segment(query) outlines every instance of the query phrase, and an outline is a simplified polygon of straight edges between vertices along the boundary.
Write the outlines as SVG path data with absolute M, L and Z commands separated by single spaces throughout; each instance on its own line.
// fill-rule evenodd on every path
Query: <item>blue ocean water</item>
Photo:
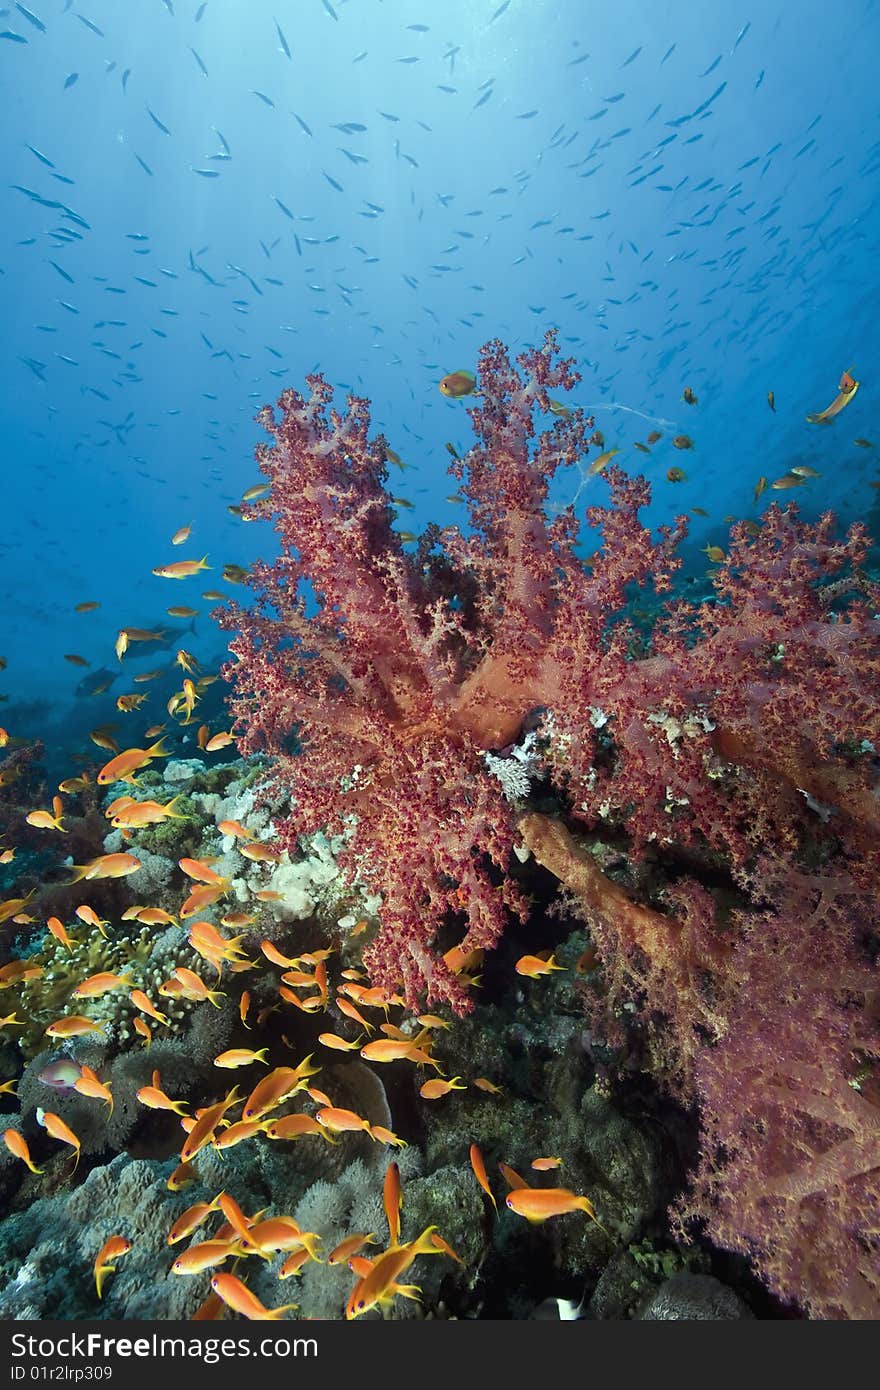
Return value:
M 0 87 L 3 103 L 0 251 L 3 506 L 0 581 L 3 722 L 67 758 L 128 685 L 118 679 L 104 696 L 76 698 L 82 678 L 119 669 L 112 645 L 119 627 L 166 628 L 210 669 L 223 652 L 201 589 L 242 592 L 220 580 L 221 568 L 273 553 L 273 535 L 228 512 L 256 481 L 254 410 L 318 368 L 339 388 L 371 396 L 375 421 L 408 468 L 392 475 L 403 529 L 460 520 L 445 444 L 468 447 L 467 403 L 438 393 L 443 374 L 475 365 L 480 344 L 498 335 L 517 351 L 555 326 L 584 378 L 571 400 L 588 408 L 623 464 L 652 478 L 654 523 L 699 506 L 686 552 L 693 574 L 705 573 L 700 547 L 725 542 L 724 515 L 755 516 L 754 484 L 805 463 L 821 474 L 795 494 L 808 517 L 833 506 L 846 521 L 878 512 L 873 366 L 877 354 L 880 128 L 875 82 L 880 16 L 873 0 L 832 12 L 820 1 L 695 5 L 685 0 L 623 0 L 603 8 L 578 1 L 411 0 L 37 0 L 0 9 Z M 826 429 L 804 421 L 834 398 L 841 373 L 850 367 L 864 384 L 848 409 Z M 152 576 L 153 566 L 207 554 L 211 570 L 181 586 Z M 165 613 L 175 603 L 200 607 L 194 634 Z M 155 648 L 126 657 L 126 675 L 163 663 Z M 573 472 L 556 483 L 555 505 L 569 502 L 583 480 Z M 578 501 L 605 500 L 605 483 L 592 478 Z M 632 448 L 655 429 L 664 435 L 648 456 Z M 192 541 L 172 550 L 171 533 L 190 522 Z M 692 436 L 693 452 L 670 446 L 676 433 Z M 671 466 L 686 470 L 686 483 L 665 481 Z

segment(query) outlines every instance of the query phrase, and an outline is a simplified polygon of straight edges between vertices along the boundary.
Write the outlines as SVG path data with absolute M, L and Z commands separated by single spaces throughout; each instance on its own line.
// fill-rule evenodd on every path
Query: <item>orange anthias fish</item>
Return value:
M 181 1162 L 189 1162 L 203 1148 L 212 1142 L 215 1133 L 224 1115 L 240 1097 L 236 1087 L 220 1102 L 202 1111 L 189 1133 L 181 1151 Z
M 444 376 L 439 383 L 439 390 L 445 396 L 451 398 L 459 398 L 473 393 L 476 388 L 476 376 L 468 370 L 460 370 Z
M 130 1251 L 132 1243 L 118 1235 L 114 1235 L 109 1238 L 101 1248 L 95 1260 L 93 1269 L 98 1299 L 102 1299 L 102 1290 L 108 1274 L 115 1272 L 115 1264 L 110 1262 L 117 1260 Z
M 132 782 L 134 773 L 156 758 L 170 756 L 169 750 L 165 748 L 164 741 L 160 740 L 146 749 L 128 749 L 119 754 L 108 762 L 99 772 L 96 779 L 98 784 L 104 786 L 109 785 L 116 781 Z
M 454 1077 L 450 1080 L 445 1080 L 438 1078 L 427 1081 L 422 1086 L 419 1093 L 422 1098 L 430 1100 L 439 1099 L 452 1090 L 466 1090 L 467 1086 L 463 1084 L 455 1084 L 461 1082 L 461 1077 Z
M 226 1305 L 250 1320 L 278 1320 L 284 1317 L 285 1313 L 296 1309 L 298 1305 L 292 1303 L 271 1309 L 266 1308 L 254 1294 L 233 1274 L 215 1274 L 211 1280 L 212 1290 L 221 1298 Z
M 153 568 L 152 573 L 157 576 L 172 579 L 181 579 L 195 575 L 200 571 L 210 569 L 206 562 L 207 554 L 199 560 L 185 560 L 174 562 L 168 565 Z
M 152 1085 L 141 1087 L 136 1093 L 137 1100 L 148 1108 L 169 1111 L 182 1116 L 186 1114 L 187 1107 L 186 1102 L 172 1100 L 161 1088 L 160 1084 L 161 1080 L 159 1070 L 154 1070 L 152 1074 Z
M 76 1171 L 81 1155 L 81 1143 L 78 1137 L 60 1116 L 52 1112 L 46 1112 L 38 1108 L 35 1113 L 36 1120 L 47 1132 L 51 1137 L 72 1147 L 75 1152 L 75 1159 L 72 1172 Z
M 89 880 L 124 877 L 135 872 L 141 868 L 141 861 L 131 854 L 125 853 L 117 853 L 100 856 L 84 865 L 73 865 L 74 877 L 68 882 L 72 884 L 84 880 Z
M 70 1015 L 57 1020 L 45 1029 L 45 1035 L 51 1038 L 60 1040 L 80 1036 L 91 1033 L 104 1031 L 104 1025 L 83 1016 Z
M 373 1262 L 371 1267 L 359 1280 L 352 1292 L 345 1309 L 346 1319 L 358 1317 L 377 1305 L 387 1304 L 397 1294 L 412 1297 L 418 1297 L 418 1290 L 413 1286 L 399 1285 L 399 1279 L 420 1255 L 444 1253 L 434 1244 L 432 1237 L 438 1228 L 431 1226 L 424 1230 L 417 1239 L 404 1246 L 393 1246 Z
M 549 974 L 553 971 L 566 969 L 556 964 L 554 954 L 545 960 L 540 957 L 530 955 L 526 955 L 519 958 L 515 964 L 516 973 L 532 978 Z
M 838 394 L 829 406 L 820 412 L 808 415 L 806 419 L 808 423 L 823 423 L 838 415 L 853 398 L 860 386 L 860 382 L 855 380 L 849 371 L 845 371 L 840 378 Z
M 81 1064 L 81 1075 L 74 1083 L 74 1088 L 77 1092 L 90 1098 L 100 1099 L 109 1106 L 107 1119 L 113 1114 L 114 1103 L 113 1098 L 109 1085 L 100 1081 L 96 1073 L 87 1064 Z
M 591 1202 L 586 1196 L 576 1194 L 565 1188 L 539 1188 L 523 1187 L 512 1191 L 507 1195 L 506 1203 L 509 1209 L 524 1217 L 533 1223 L 539 1223 L 551 1217 L 579 1210 L 583 1211 L 595 1221 L 595 1211 Z
M 37 1175 L 42 1174 L 44 1170 L 35 1166 L 31 1158 L 28 1145 L 23 1135 L 17 1130 L 11 1128 L 4 1131 L 3 1136 L 4 1143 L 10 1154 L 24 1162 L 31 1172 Z
M 211 1213 L 219 1209 L 220 1201 L 219 1196 L 209 1203 L 201 1202 L 195 1204 L 182 1213 L 173 1224 L 168 1234 L 167 1243 L 172 1245 L 189 1236 L 204 1222 Z
M 483 1157 L 480 1148 L 475 1144 L 471 1144 L 469 1154 L 472 1170 L 480 1186 L 489 1197 L 497 1211 L 497 1203 L 490 1187 Z
M 101 972 L 90 977 L 80 983 L 73 991 L 73 996 L 87 998 L 98 997 L 109 991 L 122 986 L 130 986 L 134 983 L 131 977 L 110 972 Z
M 168 1017 L 157 1010 L 148 997 L 142 990 L 135 989 L 130 992 L 129 998 L 136 1008 L 145 1013 L 156 1021 L 164 1025 L 169 1023 Z

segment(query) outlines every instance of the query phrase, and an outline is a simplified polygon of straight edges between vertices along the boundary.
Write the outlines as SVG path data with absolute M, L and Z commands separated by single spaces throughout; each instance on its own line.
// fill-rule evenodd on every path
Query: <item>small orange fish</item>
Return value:
M 483 1091 L 492 1094 L 503 1094 L 503 1089 L 490 1081 L 486 1078 L 482 1077 L 474 1078 L 473 1085 Z
M 181 1191 L 197 1180 L 198 1174 L 193 1164 L 183 1163 L 177 1166 L 167 1180 L 166 1187 L 173 1192 Z
M 239 1249 L 236 1241 L 216 1239 L 194 1245 L 185 1251 L 174 1260 L 171 1267 L 171 1272 L 180 1275 L 195 1275 L 221 1264 Z
M 333 1107 L 325 1107 L 316 1112 L 316 1118 L 323 1127 L 335 1133 L 354 1132 L 360 1131 L 370 1133 L 371 1129 L 369 1121 L 350 1110 Z
M 78 613 L 84 613 L 93 611 L 100 607 L 100 603 L 96 601 L 85 601 L 74 606 L 74 611 Z
M 199 560 L 185 560 L 174 562 L 168 565 L 153 568 L 152 573 L 159 577 L 174 579 L 182 579 L 193 576 L 202 570 L 210 569 L 206 562 L 207 554 Z
M 152 1040 L 152 1030 L 145 1020 L 137 1016 L 133 1020 L 133 1028 L 144 1038 L 146 1048 L 149 1048 Z
M 45 1035 L 54 1039 L 60 1040 L 104 1031 L 104 1025 L 83 1016 L 71 1015 L 55 1021 L 46 1028 Z
M 771 489 L 776 490 L 786 490 L 805 485 L 807 480 L 792 471 L 773 481 L 770 485 Z
M 682 399 L 690 405 L 695 406 L 698 404 L 698 399 L 691 387 L 686 387 L 683 392 Z
M 189 523 L 176 531 L 171 538 L 171 544 L 176 546 L 185 543 L 190 537 L 193 523 Z
M 60 1116 L 52 1112 L 46 1112 L 41 1109 L 36 1109 L 35 1116 L 38 1123 L 44 1128 L 51 1137 L 72 1147 L 75 1152 L 75 1159 L 72 1172 L 76 1171 L 81 1155 L 81 1143 L 78 1137 Z
M 167 1111 L 174 1113 L 180 1116 L 185 1116 L 187 1111 L 187 1104 L 183 1101 L 172 1100 L 160 1087 L 160 1076 L 158 1071 L 153 1071 L 152 1085 L 139 1088 L 136 1093 L 136 1097 L 141 1104 L 151 1109 Z
M 497 1203 L 490 1186 L 484 1161 L 481 1151 L 476 1144 L 472 1144 L 469 1151 L 470 1163 L 475 1176 L 480 1186 L 489 1197 L 497 1212 Z
M 110 972 L 102 972 L 87 978 L 74 988 L 73 997 L 94 998 L 122 986 L 130 986 L 134 983 L 131 977 Z
M 267 844 L 249 841 L 240 846 L 239 851 L 243 856 L 254 862 L 263 863 L 277 863 L 281 856 L 281 851 L 274 849 Z
M 216 1131 L 224 1115 L 240 1097 L 236 1086 L 223 1100 L 201 1112 L 189 1132 L 181 1151 L 181 1162 L 189 1162 L 203 1148 L 212 1142 Z
M 63 833 L 67 833 L 61 823 L 61 813 L 53 814 L 46 810 L 40 809 L 27 813 L 25 821 L 34 828 L 54 829 Z
M 679 483 L 687 480 L 687 474 L 682 468 L 672 466 L 668 470 L 666 476 L 667 480 L 671 483 Z
M 169 1245 L 175 1244 L 191 1235 L 207 1218 L 210 1214 L 218 1210 L 220 1205 L 219 1196 L 209 1203 L 201 1202 L 195 1204 L 182 1213 L 173 1224 L 168 1234 L 167 1241 Z
M 266 1057 L 268 1046 L 257 1051 L 246 1049 L 233 1049 L 222 1053 L 214 1058 L 214 1065 L 223 1068 L 237 1068 L 259 1062 L 264 1065 L 269 1066 Z
M 101 786 L 109 785 L 116 781 L 131 781 L 134 773 L 156 758 L 170 756 L 170 752 L 165 748 L 164 741 L 160 740 L 146 749 L 127 749 L 112 759 L 99 771 L 96 781 Z
M 31 1172 L 37 1175 L 43 1174 L 44 1170 L 35 1166 L 31 1158 L 28 1144 L 23 1135 L 17 1130 L 11 1128 L 4 1131 L 2 1136 L 6 1147 L 10 1154 L 24 1162 Z
M 72 664 L 82 667 L 87 667 L 91 664 L 89 661 L 77 653 L 64 654 L 64 659 Z
M 211 737 L 205 744 L 205 751 L 210 752 L 218 751 L 228 746 L 234 742 L 234 737 L 231 732 L 221 731 Z
M 260 1301 L 236 1276 L 229 1274 L 217 1274 L 211 1278 L 211 1288 L 223 1301 L 228 1306 L 250 1320 L 278 1320 L 283 1318 L 286 1312 L 295 1310 L 298 1305 L 292 1303 L 271 1309 L 266 1308 Z
M 113 1235 L 102 1246 L 94 1262 L 93 1270 L 98 1298 L 102 1299 L 102 1292 L 107 1276 L 115 1271 L 116 1265 L 111 1262 L 117 1260 L 130 1251 L 131 1243 L 123 1237 L 118 1235 Z
M 546 961 L 540 957 L 532 955 L 526 955 L 519 958 L 515 964 L 516 971 L 521 975 L 534 978 L 549 974 L 553 971 L 566 969 L 555 963 L 555 956 L 551 954 Z
M 756 483 L 753 494 L 754 500 L 757 502 L 767 486 L 767 479 L 765 476 L 761 476 Z
M 159 1023 L 166 1025 L 169 1023 L 168 1017 L 158 1011 L 144 992 L 138 989 L 135 989 L 130 992 L 129 998 L 136 1008 L 145 1013 Z
M 318 1041 L 324 1046 L 331 1049 L 342 1051 L 352 1051 L 357 1050 L 360 1044 L 360 1040 L 348 1040 L 332 1033 L 324 1032 L 318 1035 Z
M 455 1085 L 461 1081 L 461 1077 L 454 1077 L 449 1081 L 438 1078 L 432 1079 L 424 1083 L 420 1089 L 419 1094 L 425 1099 L 431 1100 L 438 1099 L 445 1095 L 450 1091 L 457 1090 L 466 1090 L 467 1086 L 463 1084 Z
M 342 1240 L 327 1256 L 327 1263 L 333 1265 L 347 1262 L 351 1257 L 355 1255 L 367 1244 L 377 1244 L 374 1233 L 355 1233 Z
M 58 917 L 53 916 L 47 919 L 47 927 L 51 935 L 70 951 L 74 947 L 65 928 Z
M 298 966 L 299 962 L 299 958 L 290 958 L 286 956 L 268 940 L 265 940 L 260 942 L 260 949 L 267 960 L 276 965 L 285 968 L 290 968 Z
M 708 545 L 702 549 L 701 553 L 706 554 L 709 560 L 714 563 L 723 563 L 725 559 L 725 555 L 721 547 Z
M 576 1194 L 565 1188 L 535 1188 L 526 1187 L 512 1190 L 505 1199 L 509 1209 L 525 1217 L 532 1223 L 539 1223 L 551 1217 L 581 1210 L 595 1220 L 595 1211 L 591 1202 L 586 1196 Z
M 307 1136 L 322 1137 L 334 1143 L 327 1131 L 317 1118 L 303 1113 L 285 1115 L 279 1119 L 266 1123 L 265 1130 L 266 1137 L 271 1140 L 293 1140 Z
M 240 838 L 246 840 L 250 840 L 254 838 L 254 834 L 245 827 L 238 821 L 229 820 L 224 820 L 218 824 L 218 829 L 223 835 L 234 838 Z
M 559 1168 L 562 1164 L 563 1160 L 559 1157 L 540 1157 L 533 1160 L 530 1165 L 533 1170 L 540 1171 L 548 1171 Z
M 678 435 L 673 438 L 672 442 L 674 447 L 680 450 L 688 450 L 694 448 L 694 442 L 688 435 Z

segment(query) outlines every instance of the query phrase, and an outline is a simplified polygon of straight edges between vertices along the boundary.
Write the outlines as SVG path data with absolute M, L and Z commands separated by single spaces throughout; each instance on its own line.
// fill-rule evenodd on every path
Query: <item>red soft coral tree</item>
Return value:
M 470 529 L 429 527 L 411 552 L 394 529 L 383 437 L 370 438 L 368 403 L 353 396 L 339 413 L 323 378 L 310 376 L 308 398 L 290 389 L 257 417 L 273 441 L 257 453 L 272 490 L 249 514 L 275 518 L 281 558 L 253 568 L 254 609 L 230 606 L 221 621 L 235 631 L 228 668 L 240 748 L 274 754 L 276 775 L 292 791 L 293 811 L 279 832 L 291 851 L 304 831 L 347 831 L 344 867 L 382 893 L 381 928 L 365 957 L 375 982 L 464 1010 L 469 1000 L 435 947 L 442 922 L 464 917 L 464 951 L 495 945 L 510 914 L 525 916 L 526 903 L 507 874 L 512 848 L 522 840 L 580 901 L 606 963 L 610 1009 L 630 1003 L 653 1030 L 669 1084 L 703 1103 L 705 1146 L 692 1207 L 726 1243 L 751 1250 L 780 1294 L 803 1298 L 814 1311 L 863 1311 L 864 1289 L 836 1303 L 820 1290 L 799 1246 L 824 1223 L 830 1259 L 876 1257 L 876 1160 L 868 1084 L 863 1105 L 846 1093 L 880 1053 L 875 992 L 866 987 L 878 933 L 875 887 L 880 851 L 875 749 L 880 741 L 880 594 L 863 573 L 868 539 L 860 524 L 835 539 L 833 517 L 802 523 L 794 506 L 769 508 L 760 527 L 735 524 L 709 602 L 668 601 L 647 637 L 627 614 L 636 587 L 669 593 L 686 519 L 653 535 L 638 519 L 649 485 L 611 466 L 594 486 L 610 488 L 610 501 L 585 512 L 602 541 L 589 563 L 579 558 L 574 511 L 548 516 L 547 491 L 555 473 L 585 456 L 592 420 L 553 404 L 554 421 L 536 435 L 535 416 L 579 379 L 552 335 L 512 362 L 498 341 L 480 355 L 474 447 L 451 468 L 470 509 Z M 569 823 L 511 806 L 484 755 L 518 741 L 528 715 L 537 726 L 541 771 L 554 782 Z M 582 837 L 599 825 L 629 836 L 633 856 L 677 854 L 676 882 L 639 904 L 599 871 Z M 818 1205 L 801 1202 L 804 1165 L 828 1183 Z M 765 1076 L 778 1004 L 778 1070 Z M 737 1196 L 749 1162 L 759 1165 L 747 1198 Z M 773 1176 L 776 1197 L 762 1206 L 758 1189 Z M 719 873 L 728 877 L 723 896 L 711 891 Z M 859 1042 L 843 1044 L 849 1021 Z M 807 1065 L 826 1078 L 817 1089 Z

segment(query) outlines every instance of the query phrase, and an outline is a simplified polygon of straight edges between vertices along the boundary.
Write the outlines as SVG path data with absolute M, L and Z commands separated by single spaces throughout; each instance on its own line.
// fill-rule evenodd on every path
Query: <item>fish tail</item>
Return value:
M 108 1274 L 115 1272 L 115 1266 L 111 1265 L 105 1265 L 99 1267 L 95 1272 L 95 1279 L 98 1299 L 102 1299 L 102 1291 L 104 1283 Z
M 148 758 L 166 757 L 170 756 L 170 751 L 165 746 L 164 739 L 161 738 L 147 750 Z
M 299 1304 L 291 1303 L 266 1311 L 266 1320 L 281 1320 L 288 1311 L 298 1310 Z
M 421 1254 L 437 1254 L 442 1253 L 433 1243 L 431 1238 L 434 1232 L 439 1229 L 435 1224 L 426 1228 L 418 1238 L 412 1243 L 411 1248 L 414 1256 Z
M 207 553 L 202 556 L 198 563 L 199 570 L 210 569 L 211 567 L 207 565 Z
M 74 877 L 68 881 L 66 886 L 71 886 L 85 879 L 89 871 L 89 865 L 77 865 L 75 864 L 71 866 L 74 872 Z

